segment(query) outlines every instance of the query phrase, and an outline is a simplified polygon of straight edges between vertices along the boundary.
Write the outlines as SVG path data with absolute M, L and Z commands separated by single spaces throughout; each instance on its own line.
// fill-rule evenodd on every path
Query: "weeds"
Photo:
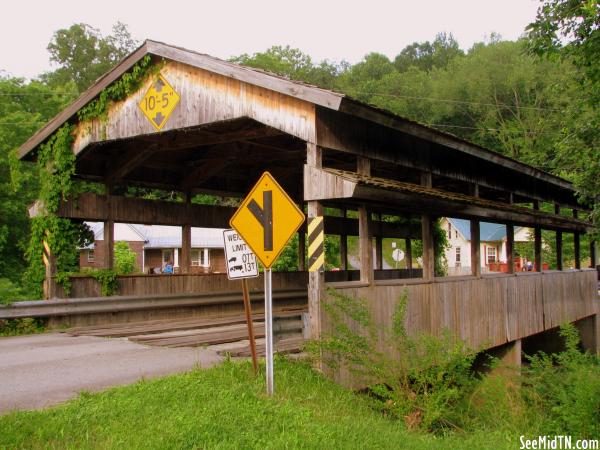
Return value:
M 307 347 L 309 352 L 324 363 L 326 367 L 350 373 L 355 385 L 367 386 L 366 392 L 373 398 L 375 407 L 386 416 L 401 420 L 410 428 L 434 433 L 495 431 L 502 430 L 512 435 L 570 435 L 577 438 L 593 438 L 600 435 L 600 362 L 599 357 L 579 351 L 579 335 L 574 325 L 563 325 L 559 333 L 565 340 L 565 351 L 554 354 L 539 353 L 528 358 L 529 363 L 520 370 L 494 370 L 500 364 L 497 359 L 490 358 L 489 366 L 492 370 L 489 375 L 482 375 L 471 370 L 477 353 L 446 332 L 440 337 L 425 335 L 409 335 L 404 325 L 407 301 L 406 293 L 399 300 L 389 326 L 374 322 L 365 300 L 347 296 L 329 289 L 327 302 L 323 307 L 332 324 L 331 331 Z
M 406 293 L 399 300 L 390 326 L 375 324 L 364 300 L 343 295 L 332 289 L 328 293 L 331 301 L 323 305 L 333 324 L 333 332 L 326 335 L 311 347 L 311 353 L 321 358 L 328 368 L 346 368 L 358 384 L 369 387 L 368 392 L 376 399 L 379 409 L 389 416 L 403 419 L 409 428 L 440 432 L 451 429 L 460 430 L 461 426 L 456 416 L 456 405 L 464 400 L 474 388 L 477 377 L 470 371 L 477 352 L 467 348 L 463 342 L 456 340 L 447 332 L 440 338 L 422 334 L 415 337 L 409 336 L 404 324 L 407 301 Z

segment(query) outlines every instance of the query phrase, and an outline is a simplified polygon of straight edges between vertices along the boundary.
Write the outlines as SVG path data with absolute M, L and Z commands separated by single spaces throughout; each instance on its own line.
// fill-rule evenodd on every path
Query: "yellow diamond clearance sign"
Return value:
M 159 74 L 140 102 L 139 106 L 141 110 L 157 131 L 161 130 L 166 123 L 169 117 L 179 102 L 180 97 L 163 76 Z
M 289 240 L 298 229 L 305 219 L 304 214 L 289 197 L 269 172 L 265 172 L 242 203 L 231 219 L 230 224 L 242 237 L 247 244 L 253 251 L 265 268 L 270 268 L 277 258 Z

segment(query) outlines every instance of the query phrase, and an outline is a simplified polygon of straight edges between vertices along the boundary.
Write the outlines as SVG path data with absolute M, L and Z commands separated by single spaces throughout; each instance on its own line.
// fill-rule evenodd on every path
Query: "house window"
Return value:
M 451 224 L 452 223 L 448 222 L 448 239 L 450 240 L 452 237 L 452 232 L 451 234 L 452 229 Z
M 487 249 L 487 262 L 488 264 L 495 263 L 496 261 L 496 248 L 494 247 L 488 246 Z
M 455 262 L 457 266 L 460 266 L 461 260 L 461 247 L 456 247 L 455 250 Z
M 209 267 L 209 249 L 191 249 L 191 265 L 199 267 Z
M 89 249 L 87 252 L 87 262 L 90 263 L 94 263 L 95 259 L 95 252 L 93 249 Z

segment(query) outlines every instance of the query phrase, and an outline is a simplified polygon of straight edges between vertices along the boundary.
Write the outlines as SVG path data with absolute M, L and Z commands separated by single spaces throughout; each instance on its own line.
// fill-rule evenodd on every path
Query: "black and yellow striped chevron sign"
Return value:
M 324 250 L 324 232 L 323 217 L 314 217 L 308 219 L 308 254 L 309 262 L 308 267 L 310 272 L 324 271 L 324 261 L 325 257 Z

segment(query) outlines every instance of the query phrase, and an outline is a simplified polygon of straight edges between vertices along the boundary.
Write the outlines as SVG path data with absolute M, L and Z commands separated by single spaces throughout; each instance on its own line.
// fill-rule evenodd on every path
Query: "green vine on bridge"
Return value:
M 56 268 L 56 281 L 61 285 L 68 297 L 71 288 L 70 275 L 79 270 L 79 248 L 93 242 L 93 236 L 89 228 L 84 223 L 58 217 L 57 212 L 61 201 L 78 194 L 82 183 L 74 180 L 76 158 L 72 150 L 75 126 L 67 123 L 57 130 L 39 149 L 37 162 L 39 171 L 40 187 L 39 199 L 42 207 L 37 217 L 32 218 L 30 242 L 25 254 L 30 265 L 24 275 L 24 282 L 34 294 L 41 298 L 43 294 L 43 283 L 46 271 L 42 256 L 45 242 L 50 249 L 55 260 Z M 161 65 L 153 65 L 151 57 L 147 55 L 134 65 L 131 71 L 122 75 L 120 79 L 114 82 L 100 93 L 98 97 L 79 110 L 77 115 L 80 122 L 89 121 L 98 118 L 103 119 L 107 117 L 109 107 L 114 102 L 122 100 L 139 89 L 146 78 L 160 70 Z M 114 290 L 112 285 L 106 292 Z
M 121 101 L 131 94 L 136 92 L 141 86 L 148 76 L 158 72 L 163 64 L 152 64 L 151 56 L 147 55 L 136 63 L 130 72 L 126 73 L 118 80 L 113 83 L 101 92 L 98 97 L 79 110 L 77 114 L 78 118 L 81 122 L 88 121 L 98 118 L 103 119 L 107 117 L 109 107 L 114 102 Z

